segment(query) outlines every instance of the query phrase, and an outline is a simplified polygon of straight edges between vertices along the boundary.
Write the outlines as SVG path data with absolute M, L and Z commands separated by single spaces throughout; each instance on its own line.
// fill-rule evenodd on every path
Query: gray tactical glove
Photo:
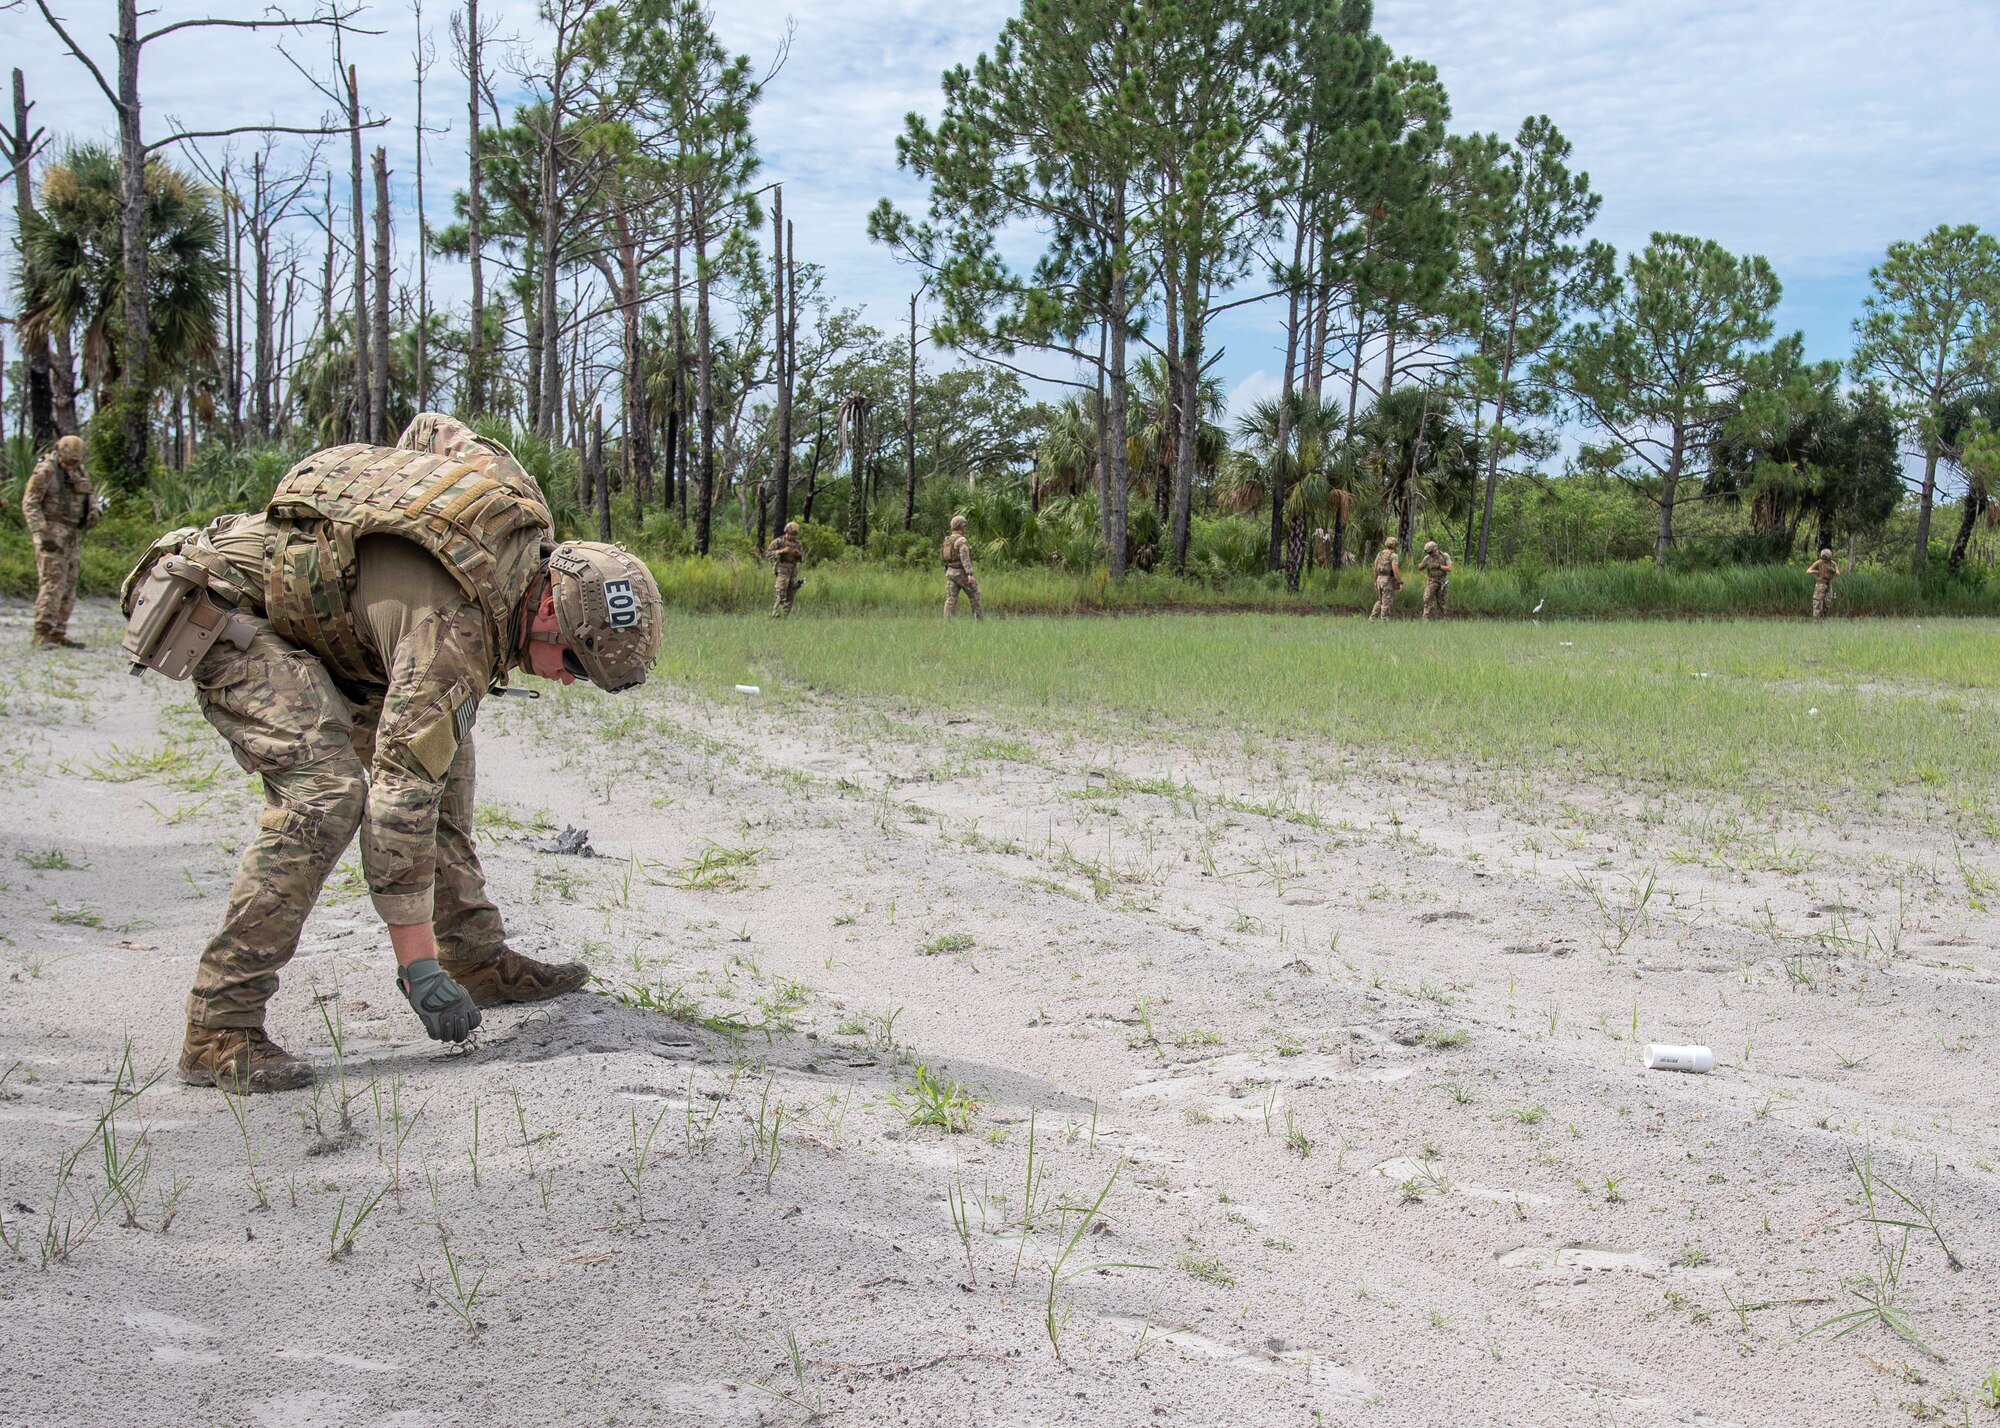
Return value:
M 438 1041 L 464 1042 L 481 1023 L 481 1014 L 471 995 L 445 972 L 435 958 L 421 958 L 398 971 L 397 984 L 423 1023 L 429 1036 Z

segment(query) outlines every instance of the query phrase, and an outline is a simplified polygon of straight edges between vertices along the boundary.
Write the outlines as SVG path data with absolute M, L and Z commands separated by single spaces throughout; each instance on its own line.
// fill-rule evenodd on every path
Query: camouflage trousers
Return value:
M 948 569 L 944 613 L 947 618 L 956 613 L 960 590 L 965 591 L 975 618 L 983 618 L 980 594 L 976 579 L 969 570 Z
M 1379 618 L 1387 619 L 1392 617 L 1394 600 L 1396 591 L 1392 577 L 1378 575 L 1375 579 L 1376 599 L 1368 618 L 1372 620 Z
M 780 566 L 775 571 L 773 616 L 784 616 L 791 613 L 797 590 L 800 583 L 795 568 Z
M 1445 585 L 1442 579 L 1427 579 L 1423 595 L 1422 618 L 1428 620 L 1436 616 L 1440 617 L 1444 614 L 1445 600 Z
M 1812 599 L 1812 619 L 1819 620 L 1824 618 L 1830 597 L 1830 582 L 1816 582 Z
M 42 641 L 55 641 L 65 636 L 75 602 L 80 568 L 81 530 L 74 526 L 50 524 L 34 540 L 38 584 L 33 621 L 34 636 Z
M 202 955 L 186 1009 L 189 1022 L 204 1027 L 260 1027 L 280 971 L 295 955 L 304 921 L 362 821 L 380 703 L 356 707 L 341 693 L 318 658 L 283 641 L 262 619 L 248 649 L 217 643 L 194 672 L 197 695 L 204 716 L 228 740 L 238 764 L 261 777 L 266 799 L 253 838 L 242 852 L 223 922 Z M 492 957 L 501 950 L 505 934 L 500 914 L 488 897 L 473 838 L 476 774 L 473 738 L 467 732 L 446 775 L 437 823 L 433 926 L 441 960 L 460 963 Z

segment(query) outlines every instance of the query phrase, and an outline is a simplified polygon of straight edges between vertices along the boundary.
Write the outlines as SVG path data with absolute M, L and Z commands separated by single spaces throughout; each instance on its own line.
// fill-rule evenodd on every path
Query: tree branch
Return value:
M 141 36 L 139 42 L 143 45 L 184 29 L 218 27 L 249 29 L 278 28 L 302 28 L 314 26 L 327 26 L 367 35 L 382 35 L 384 31 L 359 29 L 345 24 L 346 20 L 361 12 L 358 8 L 344 13 L 302 19 L 287 17 L 259 20 L 247 20 L 227 18 L 197 18 L 174 23 Z
M 125 107 L 96 64 L 78 45 L 52 13 L 46 0 L 36 0 L 37 5 L 46 20 L 64 42 L 72 55 L 84 64 L 116 111 L 123 115 Z
M 239 126 L 218 131 L 192 131 L 178 132 L 144 146 L 147 154 L 169 145 L 183 140 L 220 138 L 246 133 L 272 133 L 317 136 L 323 137 L 349 133 L 356 129 L 374 129 L 386 126 L 390 122 L 386 117 L 354 125 L 306 128 L 263 124 Z

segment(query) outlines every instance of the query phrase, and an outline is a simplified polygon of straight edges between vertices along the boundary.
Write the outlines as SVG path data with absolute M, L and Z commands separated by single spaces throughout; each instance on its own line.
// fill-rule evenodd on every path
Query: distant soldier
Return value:
M 1441 549 L 1435 541 L 1427 541 L 1419 565 L 1425 576 L 1422 613 L 1422 618 L 1427 620 L 1444 614 L 1446 586 L 1453 567 L 1449 554 Z
M 1372 620 L 1378 618 L 1387 619 L 1392 617 L 1394 596 L 1403 588 L 1404 582 L 1400 572 L 1400 561 L 1397 553 L 1398 539 L 1392 535 L 1386 539 L 1374 563 L 1374 582 L 1377 598 L 1368 618 Z
M 779 537 L 773 540 L 768 547 L 767 556 L 773 563 L 775 584 L 774 617 L 788 616 L 791 611 L 796 593 L 803 582 L 799 573 L 804 557 L 798 521 L 788 521 Z
M 1334 568 L 1332 534 L 1323 528 L 1314 528 L 1310 538 L 1310 549 L 1314 565 L 1318 567 L 1330 569 Z
M 955 613 L 960 589 L 968 594 L 975 619 L 983 618 L 979 589 L 973 573 L 971 546 L 965 534 L 966 518 L 961 514 L 951 519 L 950 532 L 940 549 L 946 573 L 947 583 L 944 612 L 947 619 Z
M 38 647 L 84 648 L 81 642 L 68 638 L 67 627 L 75 602 L 80 566 L 81 533 L 98 520 L 102 508 L 83 466 L 84 447 L 80 437 L 65 434 L 37 464 L 24 487 L 23 514 L 35 551 L 38 585 L 33 618 L 33 644 Z
M 1817 620 L 1823 619 L 1831 596 L 1831 584 L 1840 572 L 1832 557 L 1831 548 L 1822 548 L 1818 560 L 1808 567 L 1807 573 L 1814 576 L 1815 584 L 1812 602 L 1812 619 Z

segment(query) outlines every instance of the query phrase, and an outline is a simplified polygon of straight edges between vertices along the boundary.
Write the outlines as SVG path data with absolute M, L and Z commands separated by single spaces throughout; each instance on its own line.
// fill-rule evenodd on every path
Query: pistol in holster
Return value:
M 130 671 L 134 676 L 149 668 L 176 680 L 187 680 L 214 644 L 221 640 L 246 649 L 256 633 L 254 624 L 210 589 L 208 573 L 187 557 L 173 553 L 154 560 L 129 595 L 128 626 L 122 645 L 133 661 Z

